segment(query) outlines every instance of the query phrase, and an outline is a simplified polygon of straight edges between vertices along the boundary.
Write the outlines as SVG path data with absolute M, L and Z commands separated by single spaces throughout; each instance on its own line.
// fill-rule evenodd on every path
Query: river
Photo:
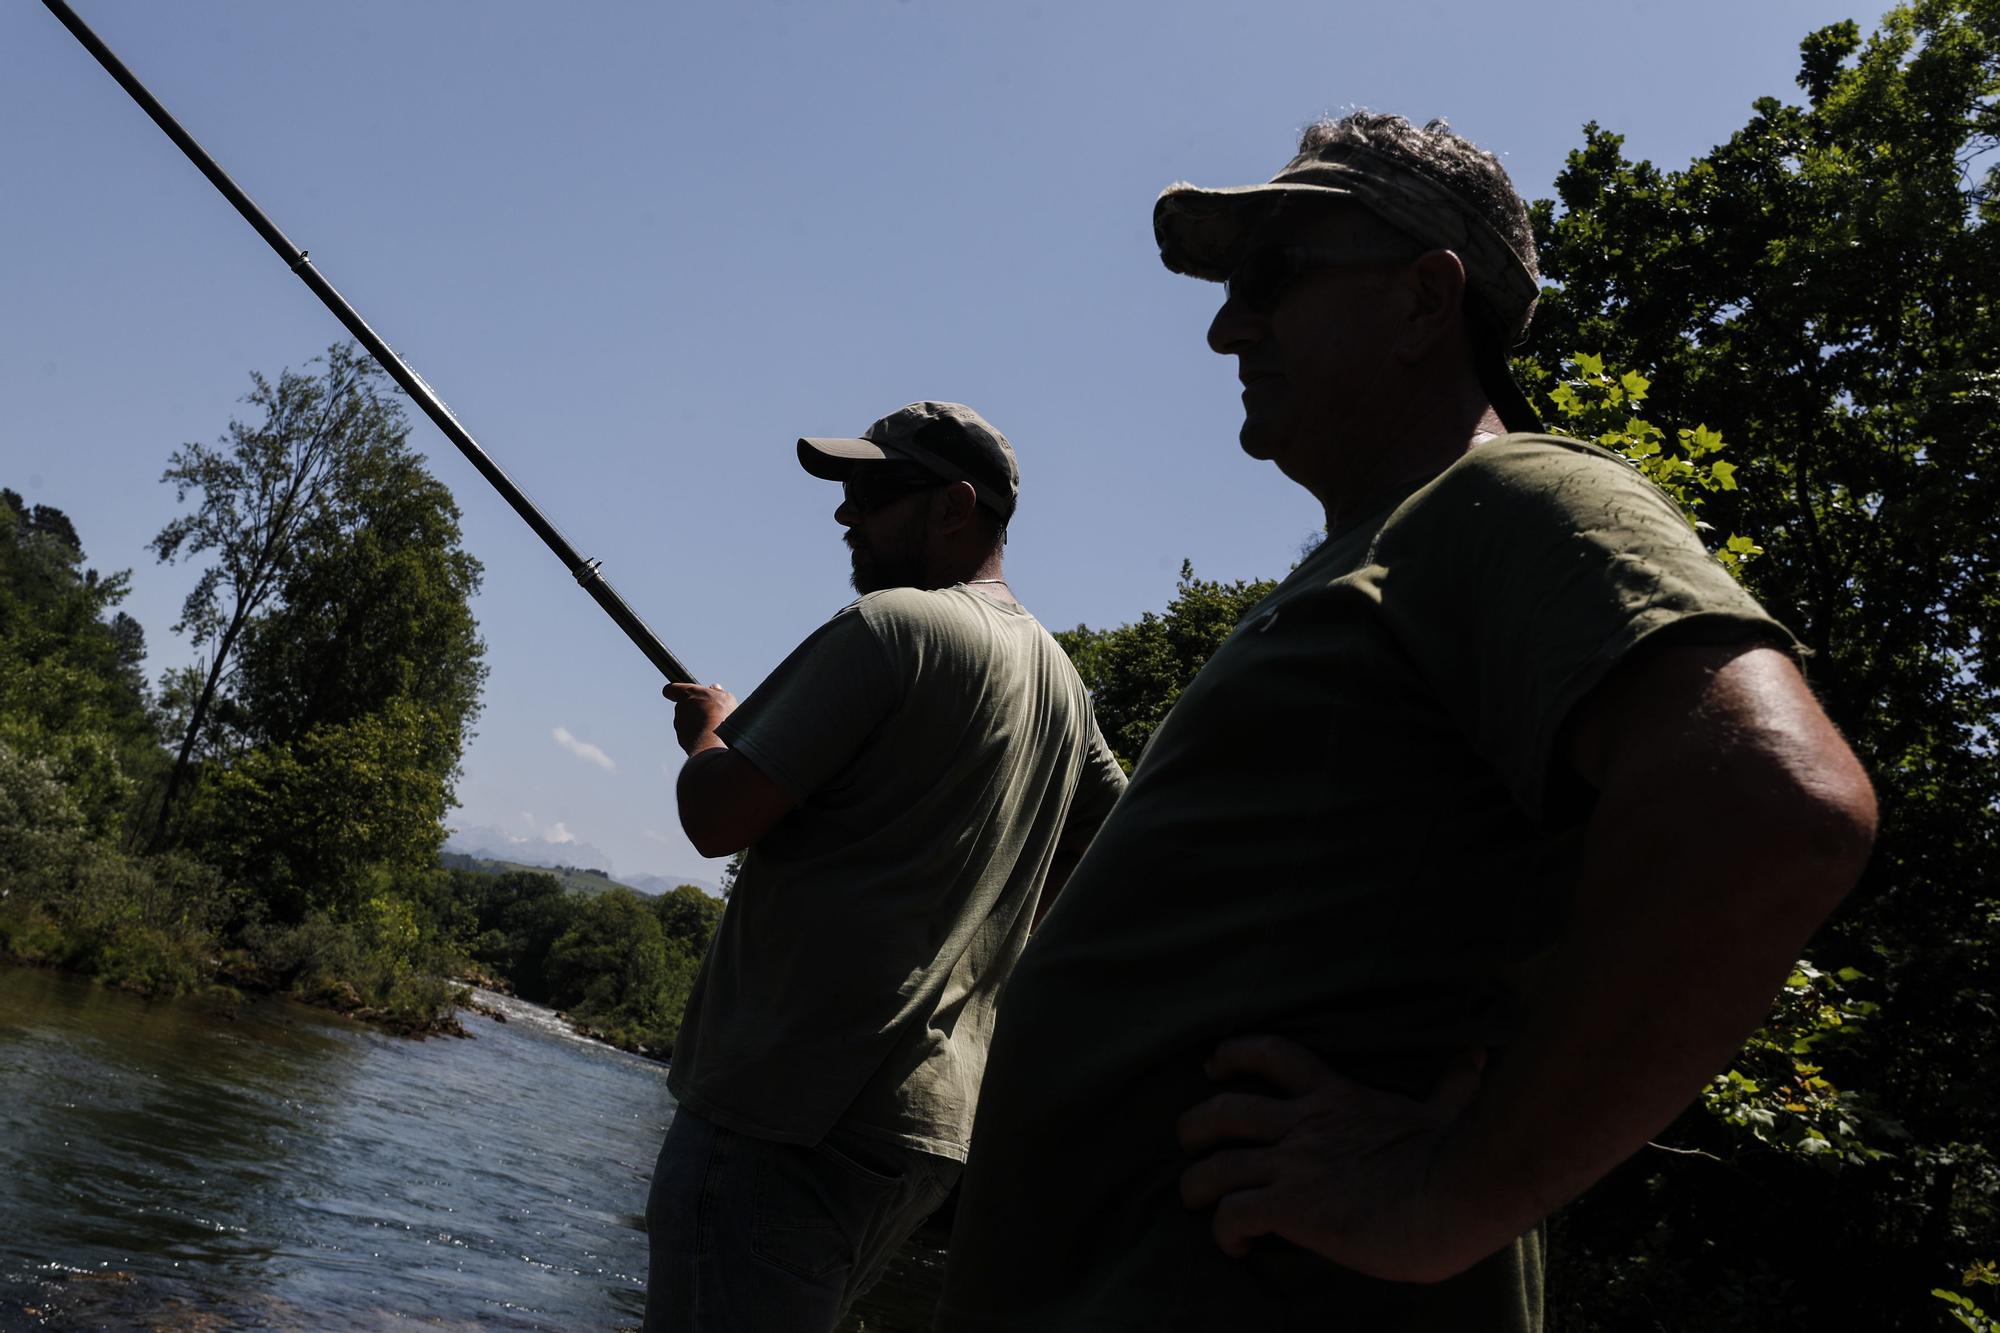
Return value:
M 52 972 L 0 966 L 0 1329 L 210 1330 L 637 1329 L 644 1306 L 643 1202 L 652 1162 L 673 1107 L 662 1065 L 575 1037 L 545 1009 L 487 994 L 511 1021 L 463 1015 L 473 1039 L 402 1040 L 312 1009 L 273 1001 L 246 1002 L 232 1015 L 194 1001 L 149 1002 Z M 924 1328 L 943 1260 L 935 1243 L 914 1243 L 843 1327 L 868 1333 L 916 1333 Z

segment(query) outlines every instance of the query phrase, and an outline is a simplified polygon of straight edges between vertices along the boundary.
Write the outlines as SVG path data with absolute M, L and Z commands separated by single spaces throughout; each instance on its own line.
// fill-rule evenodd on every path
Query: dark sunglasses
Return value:
M 1299 245 L 1273 245 L 1253 250 L 1225 280 L 1226 300 L 1254 312 L 1268 313 L 1287 289 L 1307 272 L 1344 267 L 1362 267 L 1405 263 L 1418 253 L 1408 243 L 1337 248 Z
M 906 496 L 946 485 L 946 481 L 931 474 L 877 476 L 855 475 L 843 481 L 843 504 L 861 515 L 886 506 Z

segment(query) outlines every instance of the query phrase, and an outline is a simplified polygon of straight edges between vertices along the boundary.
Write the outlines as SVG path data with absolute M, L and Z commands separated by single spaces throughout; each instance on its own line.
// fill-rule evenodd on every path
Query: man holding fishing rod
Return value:
M 1497 160 L 1442 126 L 1359 112 L 1312 128 L 1272 182 L 1225 191 L 1173 186 L 1155 204 L 1155 231 L 1168 268 L 1226 285 L 1208 345 L 1234 360 L 1243 386 L 1240 443 L 1322 502 L 1328 536 L 1218 647 L 1154 736 L 1126 793 L 1021 962 L 1002 1006 L 956 1221 L 939 1328 L 955 1333 L 1406 1331 L 1525 1333 L 1542 1327 L 1541 1222 L 1663 1129 L 1760 1023 L 1807 937 L 1859 876 L 1876 818 L 1869 782 L 1799 675 L 1794 640 L 1709 557 L 1679 509 L 1615 455 L 1542 433 L 1505 364 L 1539 293 L 1527 213 Z
M 695 846 L 710 856 L 749 850 L 687 1010 L 669 1081 L 680 1105 L 660 1155 L 647 1209 L 651 1258 L 647 1330 L 825 1331 L 950 1188 L 964 1159 L 997 995 L 1025 941 L 1043 894 L 1057 890 L 1125 785 L 1068 658 L 1008 589 L 1000 558 L 1018 494 L 1018 467 L 1007 439 L 967 407 L 938 401 L 909 404 L 853 439 L 799 440 L 799 459 L 809 472 L 844 485 L 839 508 L 860 598 L 808 638 L 741 707 L 721 687 L 692 685 L 693 675 L 480 446 L 433 391 L 62 0 L 43 2 L 504 498 L 670 683 L 677 736 L 689 755 L 678 785 L 682 820 Z
M 688 756 L 676 789 L 685 832 L 705 856 L 748 849 L 680 1030 L 668 1084 L 680 1104 L 657 1165 L 649 1200 L 648 1331 L 825 1332 L 950 1189 L 965 1158 L 997 995 L 1026 939 L 1041 895 L 1054 893 L 1124 787 L 1124 776 L 1098 731 L 1081 681 L 1058 645 L 1011 592 L 1001 558 L 1019 487 L 1015 452 L 1001 433 L 963 405 L 921 401 L 878 420 L 858 439 L 799 439 L 798 460 L 812 475 L 842 483 L 838 508 L 859 598 L 814 632 L 741 704 L 719 686 L 669 684 L 677 736 Z

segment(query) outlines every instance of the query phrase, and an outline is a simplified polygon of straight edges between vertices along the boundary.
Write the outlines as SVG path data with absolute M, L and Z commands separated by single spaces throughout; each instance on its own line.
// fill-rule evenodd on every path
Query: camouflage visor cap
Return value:
M 1006 437 L 972 409 L 962 404 L 929 400 L 908 404 L 871 424 L 860 437 L 802 437 L 797 443 L 799 461 L 808 473 L 825 479 L 845 482 L 860 472 L 889 463 L 919 470 L 945 482 L 965 481 L 971 485 L 980 503 L 1006 520 L 1014 513 L 1019 493 L 1019 470 L 1015 452 Z
M 1334 144 L 1300 153 L 1267 184 L 1205 190 L 1182 182 L 1169 186 L 1156 201 L 1153 221 L 1162 260 L 1170 270 L 1210 281 L 1226 281 L 1247 256 L 1255 227 L 1276 202 L 1289 199 L 1337 199 L 1355 202 L 1426 247 L 1453 250 L 1465 264 L 1471 302 L 1508 346 L 1518 341 L 1528 327 L 1540 288 L 1530 264 L 1465 200 L 1447 186 L 1401 162 L 1353 144 Z

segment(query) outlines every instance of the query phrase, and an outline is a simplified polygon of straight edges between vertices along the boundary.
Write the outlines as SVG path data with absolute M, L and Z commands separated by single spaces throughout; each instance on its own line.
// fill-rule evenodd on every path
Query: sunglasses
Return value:
M 1364 267 L 1405 263 L 1420 253 L 1406 243 L 1399 245 L 1385 243 L 1372 247 L 1366 246 L 1335 248 L 1294 245 L 1265 246 L 1252 251 L 1225 279 L 1226 301 L 1257 313 L 1268 313 L 1287 289 L 1307 272 L 1344 267 Z
M 949 484 L 944 480 L 929 474 L 915 475 L 904 474 L 880 476 L 853 475 L 842 483 L 844 505 L 859 514 L 865 514 L 884 507 L 910 495 Z

